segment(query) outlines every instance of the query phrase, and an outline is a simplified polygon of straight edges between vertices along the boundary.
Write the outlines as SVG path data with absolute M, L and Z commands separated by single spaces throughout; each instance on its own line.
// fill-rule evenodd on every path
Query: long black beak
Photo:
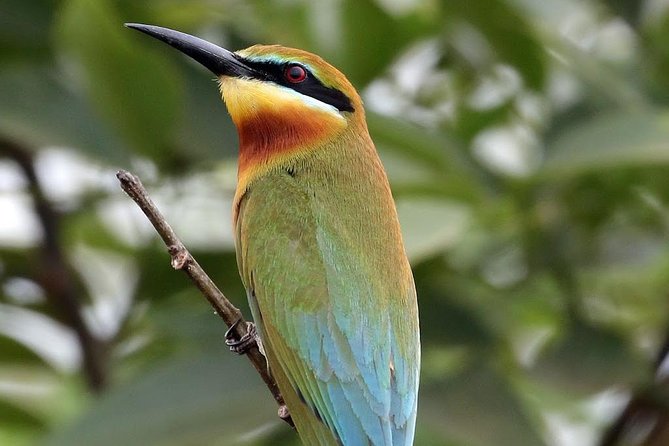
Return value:
M 150 25 L 131 23 L 125 23 L 126 27 L 137 30 L 164 42 L 177 49 L 197 61 L 218 76 L 247 77 L 258 77 L 258 73 L 243 62 L 241 58 L 235 54 L 225 49 L 197 37 L 177 31 L 166 28 Z

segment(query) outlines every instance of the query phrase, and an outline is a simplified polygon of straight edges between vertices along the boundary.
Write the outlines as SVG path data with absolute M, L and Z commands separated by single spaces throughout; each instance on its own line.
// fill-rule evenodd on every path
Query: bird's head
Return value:
M 293 155 L 309 148 L 324 144 L 343 133 L 346 129 L 359 133 L 367 134 L 361 99 L 352 85 L 341 72 L 318 56 L 302 50 L 275 45 L 255 45 L 243 50 L 232 52 L 199 38 L 177 31 L 150 25 L 126 24 L 131 28 L 141 31 L 174 47 L 205 66 L 219 78 L 220 90 L 229 112 L 238 130 L 240 141 L 240 170 L 248 163 L 258 164 L 281 155 Z

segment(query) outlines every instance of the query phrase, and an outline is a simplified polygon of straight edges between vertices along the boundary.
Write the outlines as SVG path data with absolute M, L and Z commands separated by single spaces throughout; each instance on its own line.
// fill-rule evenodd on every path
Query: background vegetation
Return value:
M 281 43 L 317 52 L 347 73 L 366 99 L 370 128 L 390 176 L 416 278 L 422 317 L 423 365 L 417 445 L 595 445 L 608 433 L 626 432 L 617 443 L 659 445 L 667 445 L 667 376 L 662 364 L 669 306 L 669 4 L 661 0 L 481 0 L 477 1 L 395 0 L 192 0 L 3 0 L 0 6 L 0 445 L 296 445 L 296 437 L 276 419 L 274 402 L 246 361 L 226 352 L 222 324 L 186 278 L 170 269 L 165 250 L 132 202 L 117 187 L 114 170 L 125 167 L 139 174 L 191 251 L 229 297 L 248 314 L 234 259 L 229 211 L 235 178 L 236 135 L 209 74 L 166 46 L 122 27 L 126 21 L 156 24 L 190 32 L 237 50 L 253 43 Z

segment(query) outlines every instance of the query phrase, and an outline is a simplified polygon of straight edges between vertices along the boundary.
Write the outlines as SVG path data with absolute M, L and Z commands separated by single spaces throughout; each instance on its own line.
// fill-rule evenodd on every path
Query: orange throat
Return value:
M 229 80 L 221 79 L 221 90 L 229 112 L 237 128 L 239 139 L 238 189 L 244 189 L 251 180 L 260 174 L 292 160 L 320 146 L 340 133 L 347 125 L 346 121 L 340 114 L 301 99 L 298 95 L 264 83 L 240 79 Z
M 265 110 L 254 116 L 236 122 L 239 138 L 239 170 L 240 176 L 246 171 L 254 166 L 273 164 L 274 160 L 288 159 L 306 151 L 311 147 L 317 146 L 319 142 L 324 142 L 336 133 L 337 128 L 333 129 L 331 123 L 309 114 L 308 111 L 298 109 L 288 110 Z

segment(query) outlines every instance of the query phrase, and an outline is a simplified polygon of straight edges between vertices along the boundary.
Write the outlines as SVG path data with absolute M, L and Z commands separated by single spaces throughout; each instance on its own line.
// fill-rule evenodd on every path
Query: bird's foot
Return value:
M 237 339 L 235 329 L 240 320 L 238 320 L 225 332 L 225 342 L 231 351 L 240 355 L 247 353 L 252 348 L 255 346 L 259 346 L 259 339 L 255 324 L 251 322 L 246 322 L 246 333 L 241 338 Z

